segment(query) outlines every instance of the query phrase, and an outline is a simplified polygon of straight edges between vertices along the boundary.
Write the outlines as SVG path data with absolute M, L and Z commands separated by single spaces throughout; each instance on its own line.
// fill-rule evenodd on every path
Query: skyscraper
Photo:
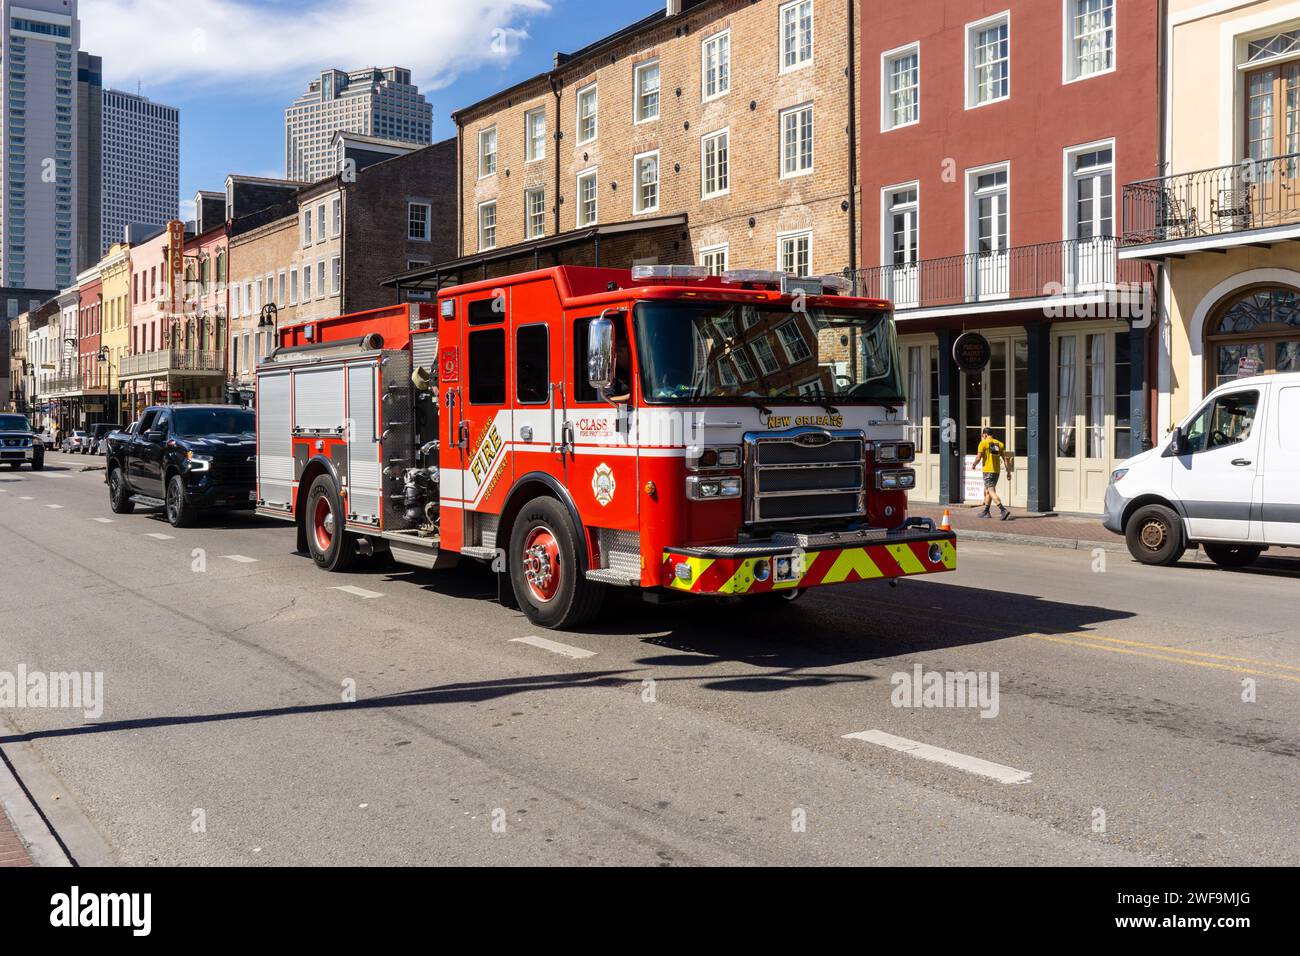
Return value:
M 3 33 L 0 73 L 0 105 L 5 117 L 0 132 L 0 158 L 6 175 L 0 190 L 0 285 L 14 287 L 63 288 L 70 285 L 76 273 L 76 112 L 74 84 L 79 40 L 76 0 L 22 0 L 21 4 L 0 0 L 0 29 Z
M 314 182 L 335 172 L 330 153 L 331 138 L 336 131 L 355 132 L 424 146 L 431 142 L 432 106 L 411 82 L 410 70 L 398 67 L 378 68 L 371 67 L 348 72 L 333 69 L 324 71 L 285 112 L 285 176 L 291 180 Z
M 76 105 L 77 150 L 76 175 L 76 208 L 77 238 L 76 271 L 80 273 L 98 261 L 103 250 L 101 221 L 103 144 L 103 113 L 102 58 L 78 50 L 77 57 Z
M 96 259 L 113 243 L 122 241 L 124 228 L 133 223 L 158 225 L 177 218 L 179 186 L 179 112 L 177 108 L 158 103 L 139 95 L 110 89 L 103 91 L 102 248 L 96 250 Z

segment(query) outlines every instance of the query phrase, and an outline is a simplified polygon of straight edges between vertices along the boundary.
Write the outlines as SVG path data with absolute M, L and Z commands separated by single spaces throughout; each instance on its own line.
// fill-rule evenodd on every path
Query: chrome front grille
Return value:
M 840 519 L 849 520 L 865 516 L 865 434 L 860 431 L 798 428 L 782 432 L 745 434 L 744 450 L 746 521 L 752 524 Z

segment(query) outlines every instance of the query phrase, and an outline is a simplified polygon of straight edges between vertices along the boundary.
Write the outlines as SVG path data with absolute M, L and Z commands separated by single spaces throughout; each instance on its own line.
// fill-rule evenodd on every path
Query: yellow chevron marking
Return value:
M 835 561 L 823 579 L 823 584 L 840 583 L 846 580 L 850 572 L 855 572 L 863 579 L 882 577 L 882 573 L 863 548 L 859 548 L 845 549 Z
M 692 573 L 690 580 L 685 581 L 673 575 L 670 587 L 677 590 L 692 591 L 704 572 L 714 563 L 714 559 L 708 558 L 688 557 L 683 560 L 690 566 Z M 678 564 L 683 563 L 678 560 Z
M 904 574 L 908 575 L 922 573 L 926 571 L 925 567 L 913 551 L 906 544 L 893 544 L 887 546 L 887 550 L 895 558 Z
M 957 565 L 957 558 L 955 544 L 952 540 L 943 540 L 939 542 L 942 552 L 942 562 L 945 567 L 950 570 L 955 570 Z

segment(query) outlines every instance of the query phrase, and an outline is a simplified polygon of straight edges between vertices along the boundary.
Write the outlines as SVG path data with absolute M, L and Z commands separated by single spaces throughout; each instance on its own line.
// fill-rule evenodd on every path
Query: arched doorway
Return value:
M 1251 372 L 1263 373 L 1300 371 L 1300 290 L 1283 286 L 1256 286 L 1237 293 L 1217 306 L 1211 313 L 1205 329 L 1205 353 L 1207 390 Z

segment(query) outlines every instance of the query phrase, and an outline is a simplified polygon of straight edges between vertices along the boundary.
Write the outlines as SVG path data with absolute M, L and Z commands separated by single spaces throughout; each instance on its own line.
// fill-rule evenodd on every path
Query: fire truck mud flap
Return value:
M 870 580 L 894 579 L 956 570 L 956 537 L 952 532 L 939 532 L 890 534 L 868 544 L 847 546 L 824 545 L 805 549 L 761 545 L 666 549 L 663 554 L 663 586 L 676 593 L 740 596 Z

